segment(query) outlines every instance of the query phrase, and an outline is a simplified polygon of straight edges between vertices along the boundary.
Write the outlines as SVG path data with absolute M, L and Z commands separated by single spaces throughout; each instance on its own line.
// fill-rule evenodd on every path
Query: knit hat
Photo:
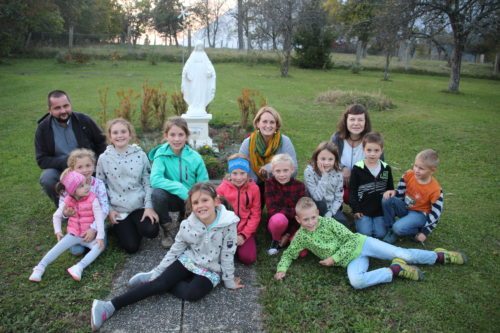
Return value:
M 250 172 L 250 168 L 249 161 L 243 158 L 234 158 L 236 159 L 229 160 L 228 163 L 228 170 L 230 173 L 235 170 L 238 169 L 240 169 L 248 173 Z
M 79 185 L 86 180 L 85 176 L 79 173 L 74 171 L 70 171 L 61 179 L 61 183 L 64 185 L 66 192 L 70 195 L 74 195 L 75 192 Z

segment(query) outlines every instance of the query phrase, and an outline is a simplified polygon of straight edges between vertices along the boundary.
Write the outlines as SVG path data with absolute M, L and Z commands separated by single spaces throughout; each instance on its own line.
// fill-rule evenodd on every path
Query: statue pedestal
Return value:
M 213 144 L 212 140 L 209 136 L 209 130 L 208 123 L 213 118 L 211 114 L 198 115 L 194 116 L 193 115 L 183 114 L 181 117 L 186 120 L 189 129 L 191 134 L 189 138 L 189 143 L 195 150 L 203 146 L 207 145 L 212 148 Z

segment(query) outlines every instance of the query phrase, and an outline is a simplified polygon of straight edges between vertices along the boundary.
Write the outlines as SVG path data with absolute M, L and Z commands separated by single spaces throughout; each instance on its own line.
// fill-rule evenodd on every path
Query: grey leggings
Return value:
M 83 269 L 89 265 L 102 253 L 104 249 L 100 249 L 95 239 L 90 242 L 84 242 L 83 238 L 70 234 L 66 234 L 42 259 L 39 263 L 40 266 L 47 267 L 51 263 L 57 259 L 62 253 L 71 247 L 75 245 L 81 245 L 90 249 L 90 251 L 80 260 L 79 264 Z

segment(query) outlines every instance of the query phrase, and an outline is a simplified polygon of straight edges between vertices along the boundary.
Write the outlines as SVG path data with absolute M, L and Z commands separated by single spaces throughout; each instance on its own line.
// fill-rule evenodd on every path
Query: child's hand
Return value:
M 343 178 L 345 187 L 349 185 L 349 181 L 351 172 L 349 168 L 345 167 L 342 170 Z
M 238 277 L 234 277 L 234 281 L 236 285 L 234 288 L 231 289 L 240 289 L 244 287 L 245 286 L 241 283 L 241 279 Z
M 152 224 L 160 222 L 159 221 L 159 217 L 157 213 L 151 208 L 145 208 L 144 211 L 143 215 L 140 221 L 143 222 L 145 218 L 149 218 L 150 219 Z
M 319 261 L 319 265 L 320 264 L 324 266 L 331 266 L 335 265 L 335 261 L 331 258 L 333 257 L 329 257 L 323 260 Z
M 356 220 L 361 218 L 365 215 L 362 213 L 356 213 L 355 212 L 354 217 Z
M 110 219 L 111 224 L 116 224 L 120 223 L 116 220 L 116 217 L 120 214 L 116 211 L 112 210 L 111 209 L 108 215 L 109 221 Z
M 99 247 L 99 249 L 103 250 L 105 248 L 105 244 L 103 239 L 97 239 L 96 241 Z
M 75 212 L 74 208 L 66 206 L 65 206 L 63 210 L 63 215 L 66 217 L 70 217 L 74 215 L 75 213 Z
M 263 176 L 265 178 L 269 177 L 268 176 L 268 172 L 265 167 L 265 166 L 261 167 L 259 170 L 259 174 Z
M 278 272 L 274 275 L 274 279 L 280 281 L 286 276 L 286 273 L 284 272 Z
M 326 172 L 324 165 L 322 163 L 318 162 L 317 165 L 319 170 L 322 175 L 323 175 L 327 174 L 327 170 Z
M 60 241 L 63 237 L 63 236 L 62 232 L 60 232 L 56 233 L 57 242 L 58 241 Z
M 415 240 L 421 242 L 427 241 L 426 240 L 427 238 L 425 234 L 423 233 L 417 233 L 415 236 Z
M 388 199 L 395 196 L 396 192 L 395 190 L 389 190 L 385 192 L 384 191 L 383 198 L 384 199 Z
M 86 232 L 83 238 L 83 241 L 89 243 L 87 242 L 91 242 L 96 237 L 97 231 L 91 228 L 89 228 Z
M 240 246 L 244 244 L 245 240 L 245 238 L 241 235 L 239 234 L 237 237 L 237 246 Z

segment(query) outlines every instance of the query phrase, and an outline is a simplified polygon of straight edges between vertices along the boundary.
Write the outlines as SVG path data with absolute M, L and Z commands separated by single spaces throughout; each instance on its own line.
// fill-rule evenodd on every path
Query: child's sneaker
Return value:
M 94 299 L 92 304 L 91 315 L 91 323 L 92 331 L 97 331 L 101 327 L 104 322 L 112 316 L 115 310 L 113 304 L 109 301 L 103 301 Z
M 150 272 L 142 272 L 138 273 L 131 278 L 128 282 L 129 287 L 132 287 L 149 282 L 153 273 L 153 271 L 148 271 Z
M 391 266 L 393 265 L 397 265 L 401 268 L 398 274 L 398 276 L 404 278 L 416 281 L 421 281 L 424 277 L 423 273 L 420 269 L 415 266 L 410 265 L 406 263 L 403 259 L 397 258 L 396 258 L 391 262 Z
M 81 279 L 82 272 L 83 270 L 79 264 L 77 264 L 67 269 L 67 271 L 75 281 L 80 281 Z
M 33 268 L 33 271 L 29 278 L 30 281 L 35 282 L 40 282 L 42 279 L 43 273 L 44 275 L 45 268 L 42 267 L 38 265 Z
M 444 257 L 444 263 L 447 264 L 455 264 L 462 265 L 466 263 L 467 261 L 467 257 L 462 252 L 454 251 L 449 251 L 445 249 L 441 248 L 436 248 L 433 252 L 439 253 L 443 253 Z
M 279 242 L 275 240 L 274 239 L 271 243 L 271 245 L 267 252 L 268 252 L 268 255 L 275 255 L 279 252 L 280 248 Z
M 387 233 L 382 240 L 387 243 L 392 244 L 393 244 L 398 240 L 398 236 L 390 229 Z

